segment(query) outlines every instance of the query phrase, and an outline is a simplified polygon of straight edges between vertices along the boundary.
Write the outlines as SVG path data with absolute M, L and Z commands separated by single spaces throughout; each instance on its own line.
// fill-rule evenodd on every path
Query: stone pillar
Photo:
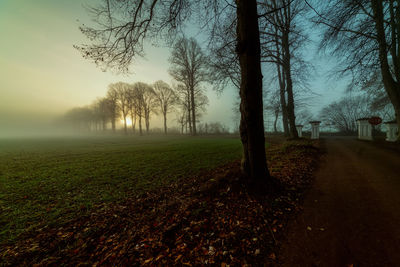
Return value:
M 396 121 L 389 121 L 391 122 L 387 122 L 383 123 L 385 124 L 387 129 L 386 136 L 386 141 L 393 142 L 397 141 L 398 135 L 398 126 Z
M 319 139 L 319 126 L 321 122 L 319 121 L 310 121 L 311 127 L 311 139 Z
M 372 125 L 368 122 L 369 118 L 361 118 L 357 120 L 358 130 L 358 139 L 363 140 L 373 140 L 372 135 Z
M 303 125 L 296 125 L 296 129 L 298 133 L 298 137 L 300 137 L 301 139 L 302 135 L 302 131 Z

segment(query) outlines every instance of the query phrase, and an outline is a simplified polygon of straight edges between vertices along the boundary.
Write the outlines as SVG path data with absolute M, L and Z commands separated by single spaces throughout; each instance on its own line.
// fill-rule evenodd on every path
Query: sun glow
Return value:
M 128 126 L 132 126 L 132 120 L 130 118 L 126 118 L 127 127 Z M 121 123 L 124 124 L 124 119 L 121 119 Z

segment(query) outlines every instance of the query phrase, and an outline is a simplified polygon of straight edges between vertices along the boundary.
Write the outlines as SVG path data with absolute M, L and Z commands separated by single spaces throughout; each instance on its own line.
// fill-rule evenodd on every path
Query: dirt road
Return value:
M 290 224 L 287 238 L 278 256 L 283 266 L 351 266 L 390 266 L 400 266 L 400 153 L 379 147 L 370 143 L 347 138 L 330 138 L 325 140 L 327 152 L 323 158 L 323 162 L 316 174 L 314 185 L 307 194 L 304 204 L 304 211 Z

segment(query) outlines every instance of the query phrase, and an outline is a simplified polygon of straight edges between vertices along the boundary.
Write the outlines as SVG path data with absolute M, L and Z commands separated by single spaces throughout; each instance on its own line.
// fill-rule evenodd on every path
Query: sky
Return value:
M 84 6 L 94 4 L 97 0 L 76 0 L 72 1 L 56 0 L 0 0 L 0 74 L 0 120 L 1 126 L 0 133 L 12 128 L 23 130 L 28 126 L 38 123 L 38 117 L 42 123 L 50 121 L 66 112 L 69 108 L 88 105 L 98 97 L 105 96 L 108 84 L 119 81 L 123 81 L 131 83 L 139 81 L 151 83 L 161 79 L 171 84 L 172 80 L 168 73 L 170 51 L 164 47 L 146 46 L 146 58 L 136 60 L 129 75 L 119 75 L 109 72 L 104 72 L 93 63 L 83 58 L 73 46 L 89 42 L 77 28 L 83 23 L 90 23 L 89 19 Z M 325 75 L 332 65 L 331 60 L 317 55 L 316 46 L 311 44 L 307 56 L 314 61 L 317 70 L 310 79 L 310 89 L 318 95 L 310 105 L 310 110 L 317 115 L 319 109 L 324 105 L 339 97 L 343 87 L 332 81 L 328 82 Z M 233 88 L 227 87 L 222 95 L 217 95 L 210 86 L 206 86 L 209 105 L 202 121 L 209 122 L 218 121 L 230 127 L 234 125 L 233 116 L 233 106 L 238 95 Z M 161 127 L 161 118 L 155 118 L 151 121 L 153 126 Z M 168 119 L 173 124 L 174 116 Z

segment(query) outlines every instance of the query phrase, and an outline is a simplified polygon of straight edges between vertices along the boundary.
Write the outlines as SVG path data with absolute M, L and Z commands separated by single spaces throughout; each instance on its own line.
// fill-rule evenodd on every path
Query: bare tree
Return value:
M 195 98 L 196 114 L 196 123 L 198 123 L 203 114 L 206 112 L 206 107 L 208 106 L 209 102 L 209 101 L 208 97 L 204 94 L 203 94 L 201 90 L 199 90 L 195 92 Z
M 210 82 L 214 85 L 214 89 L 218 92 L 223 91 L 227 84 L 233 85 L 239 93 L 241 83 L 240 78 L 241 77 L 240 70 L 240 65 L 238 56 L 236 52 L 236 28 L 237 26 L 236 9 L 230 7 L 226 12 L 213 27 L 211 31 L 211 36 L 208 47 L 212 56 L 209 57 L 210 76 Z
M 282 7 L 276 12 L 272 12 L 268 15 L 262 17 L 261 21 L 262 29 L 261 35 L 262 39 L 262 62 L 272 63 L 272 67 L 276 68 L 278 83 L 280 90 L 280 99 L 282 111 L 282 120 L 285 134 L 289 134 L 290 138 L 298 138 L 296 127 L 295 116 L 295 87 L 299 91 L 307 80 L 307 72 L 309 65 L 304 61 L 301 50 L 304 45 L 307 38 L 303 30 L 297 25 L 301 25 L 301 19 L 304 15 L 307 9 L 304 0 L 274 0 L 270 1 L 264 1 L 261 5 L 264 12 Z
M 335 127 L 338 130 L 346 134 L 355 133 L 357 130 L 356 120 L 363 117 L 367 117 L 371 115 L 368 104 L 368 99 L 364 96 L 347 96 L 336 102 L 334 102 L 325 107 L 321 112 L 321 117 L 323 118 L 324 122 Z
M 134 95 L 135 105 L 134 103 L 136 109 L 135 114 L 137 115 L 139 122 L 139 131 L 140 135 L 143 135 L 142 120 L 143 119 L 145 120 L 146 132 L 149 133 L 150 122 L 151 114 L 155 113 L 156 103 L 157 105 L 156 98 L 153 88 L 149 85 L 145 83 L 141 82 L 136 82 L 138 83 L 133 84 Z
M 102 123 L 101 112 L 99 102 L 100 101 L 96 100 L 89 106 L 89 108 L 91 111 L 91 128 L 95 131 L 99 131 L 101 128 Z
M 155 38 L 170 36 L 175 36 L 181 25 L 190 18 L 193 10 L 198 10 L 198 14 L 209 19 L 203 20 L 215 25 L 218 18 L 228 10 L 235 9 L 237 18 L 236 47 L 235 51 L 239 58 L 241 75 L 240 79 L 241 115 L 241 122 L 240 131 L 243 148 L 242 170 L 245 175 L 255 181 L 271 181 L 266 161 L 263 116 L 262 87 L 260 38 L 258 18 L 264 14 L 258 15 L 256 0 L 242 0 L 221 2 L 212 0 L 198 1 L 165 1 L 151 0 L 129 1 L 103 0 L 102 4 L 92 10 L 98 23 L 97 28 L 81 27 L 82 32 L 91 39 L 92 44 L 78 47 L 84 56 L 105 67 L 112 67 L 123 71 L 127 70 L 134 57 L 143 54 L 143 42 L 146 37 Z
M 101 127 L 103 131 L 106 131 L 107 129 L 107 124 L 111 117 L 110 106 L 109 101 L 107 98 L 103 97 L 104 98 L 99 98 L 93 103 L 96 115 L 101 123 Z
M 137 122 L 139 104 L 137 88 L 133 85 L 130 85 L 127 92 L 127 97 L 128 97 L 127 101 L 129 114 L 131 118 L 132 127 L 132 131 L 134 135 L 136 131 L 136 120 Z
M 353 86 L 363 86 L 365 81 L 371 81 L 372 76 L 376 74 L 376 70 L 380 71 L 382 82 L 387 95 L 391 102 L 395 111 L 398 125 L 400 126 L 400 30 L 400 5 L 399 1 L 391 0 L 349 0 L 343 1 L 336 0 L 327 2 L 323 5 L 320 5 L 320 12 L 313 7 L 317 15 L 315 19 L 316 23 L 323 25 L 326 29 L 321 45 L 322 48 L 333 48 L 333 53 L 337 55 L 341 56 L 340 66 L 346 66 L 340 68 L 340 73 L 345 74 L 349 74 L 353 76 Z
M 145 116 L 144 113 L 144 98 L 143 96 L 145 91 L 148 86 L 147 84 L 140 82 L 138 82 L 134 84 L 133 85 L 135 91 L 136 109 L 136 114 L 138 118 L 139 128 L 139 134 L 143 136 L 142 120 Z
M 296 120 L 297 124 L 305 126 L 303 125 L 306 125 L 310 123 L 308 122 L 315 120 L 313 117 L 313 116 L 309 109 L 305 107 L 304 107 L 300 109 L 296 109 Z
M 121 112 L 124 123 L 124 133 L 127 134 L 127 118 L 129 111 L 129 105 L 128 101 L 129 97 L 128 92 L 130 86 L 126 83 L 121 82 L 117 82 L 117 83 L 110 84 L 110 88 L 115 92 L 117 101 L 118 109 Z
M 164 122 L 164 133 L 167 134 L 167 115 L 171 110 L 173 106 L 177 101 L 177 96 L 173 89 L 166 83 L 160 80 L 160 81 L 155 82 L 153 86 L 155 95 L 158 102 L 159 108 L 163 116 Z
M 280 90 L 278 90 L 276 91 L 268 97 L 268 101 L 266 101 L 267 103 L 265 106 L 265 110 L 269 112 L 272 112 L 274 116 L 274 132 L 276 133 L 278 132 L 277 128 L 277 124 L 279 116 L 282 110 L 281 105 L 279 94 L 280 94 Z M 269 94 L 265 94 L 266 96 Z
M 118 94 L 116 90 L 110 84 L 108 87 L 107 95 L 106 98 L 107 98 L 110 115 L 111 125 L 112 123 L 112 129 L 115 134 L 116 128 L 116 121 L 119 115 L 119 110 L 117 102 L 118 102 Z
M 77 107 L 70 110 L 66 112 L 64 116 L 64 120 L 69 124 L 76 130 L 82 132 L 90 132 L 92 129 L 92 125 L 94 121 L 94 119 L 93 108 L 87 106 L 85 107 Z
M 282 121 L 284 128 L 284 132 L 286 136 L 296 137 L 297 133 L 295 126 L 295 94 L 294 87 L 296 87 L 297 93 L 306 89 L 307 83 L 308 71 L 312 65 L 304 61 L 301 50 L 307 39 L 304 33 L 299 26 L 301 19 L 306 11 L 306 6 L 303 0 L 275 0 L 271 1 L 259 1 L 259 9 L 263 13 L 260 15 L 261 35 L 261 60 L 266 66 L 271 65 L 269 71 L 274 72 L 273 68 L 276 68 L 276 75 L 274 79 L 278 80 L 278 84 L 280 89 L 280 99 L 281 105 Z M 240 71 L 237 54 L 231 51 L 235 51 L 235 32 L 231 29 L 234 29 L 237 22 L 236 17 L 231 15 L 221 18 L 218 27 L 214 27 L 212 34 L 211 50 L 214 54 L 211 61 L 211 65 L 213 77 L 213 84 L 217 86 L 217 91 L 222 88 L 229 82 L 239 89 L 240 81 Z M 289 131 L 289 121 L 292 126 Z M 268 98 L 266 105 L 271 106 L 268 102 Z M 270 91 L 270 83 L 268 83 Z M 267 110 L 276 113 L 269 109 Z
M 154 91 L 152 87 L 151 86 L 146 84 L 147 85 L 143 87 L 144 90 L 142 95 L 143 111 L 144 116 L 145 120 L 146 129 L 146 133 L 149 134 L 151 113 L 156 113 L 157 101 L 157 99 Z
M 195 39 L 191 38 L 190 39 L 182 38 L 175 43 L 170 57 L 171 67 L 169 71 L 170 75 L 177 81 L 185 85 L 189 92 L 190 102 L 191 120 L 188 122 L 191 123 L 192 134 L 196 136 L 196 97 L 203 94 L 201 88 L 201 83 L 209 80 L 207 69 L 208 65 L 207 59 L 202 50 Z
M 190 90 L 188 87 L 183 84 L 177 84 L 175 87 L 175 92 L 177 93 L 178 99 L 178 104 L 181 108 L 181 113 L 186 115 L 185 116 L 185 125 L 186 129 L 187 127 L 189 128 L 189 132 L 192 136 L 192 122 L 191 124 L 192 118 L 191 106 Z
M 187 110 L 184 106 L 181 111 L 176 114 L 177 117 L 176 120 L 178 123 L 181 129 L 181 134 L 184 134 L 184 130 L 188 123 L 187 116 Z

